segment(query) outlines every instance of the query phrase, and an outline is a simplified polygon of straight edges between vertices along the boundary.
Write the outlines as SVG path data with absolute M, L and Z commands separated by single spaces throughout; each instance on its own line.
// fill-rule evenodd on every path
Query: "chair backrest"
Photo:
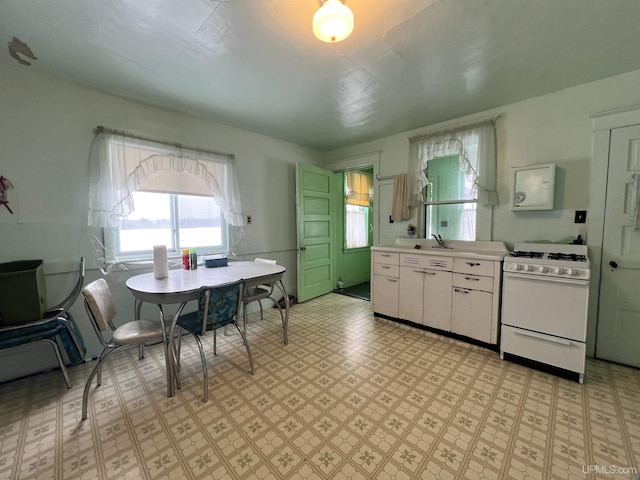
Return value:
M 275 264 L 277 263 L 276 260 L 260 258 L 256 258 L 255 261 L 257 263 L 262 263 Z
M 82 291 L 85 298 L 85 307 L 97 333 L 99 334 L 107 329 L 116 330 L 113 321 L 116 315 L 116 308 L 110 290 L 106 281 L 102 277 L 84 287 Z
M 206 331 L 213 330 L 228 324 L 232 323 L 238 313 L 242 298 L 244 283 L 244 279 L 239 281 L 223 285 L 208 287 L 202 287 L 199 292 L 198 311 L 198 317 L 202 325 L 202 329 L 201 334 L 204 335 Z

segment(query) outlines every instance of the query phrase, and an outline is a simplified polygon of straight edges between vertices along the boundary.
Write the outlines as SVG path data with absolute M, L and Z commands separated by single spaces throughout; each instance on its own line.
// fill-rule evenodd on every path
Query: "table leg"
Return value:
M 165 353 L 167 360 L 167 372 L 171 371 L 171 374 L 168 373 L 167 377 L 168 385 L 168 391 L 167 395 L 170 397 L 175 396 L 175 391 L 176 387 L 180 390 L 181 386 L 177 364 L 176 348 L 174 343 L 175 331 L 177 321 L 187 303 L 183 302 L 178 308 L 172 319 L 171 324 L 165 345 Z
M 287 345 L 288 343 L 288 329 L 289 309 L 290 305 L 289 304 L 289 298 L 286 289 L 282 280 L 280 279 L 276 284 L 279 290 L 283 293 L 285 301 L 285 315 L 283 321 L 283 336 L 284 344 Z
M 136 320 L 140 320 L 141 309 L 142 305 L 142 301 L 138 299 L 135 299 L 134 306 L 134 319 Z M 144 344 L 139 344 L 138 348 L 139 352 L 139 360 L 142 360 L 144 357 Z

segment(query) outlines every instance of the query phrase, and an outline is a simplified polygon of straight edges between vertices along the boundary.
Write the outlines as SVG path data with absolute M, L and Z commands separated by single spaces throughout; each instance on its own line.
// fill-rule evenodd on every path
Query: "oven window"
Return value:
M 428 181 L 424 194 L 424 220 L 426 237 L 430 238 L 432 234 L 437 234 L 448 240 L 476 240 L 477 199 L 471 194 L 473 185 L 471 178 L 466 176 L 460 169 L 459 156 L 455 155 L 437 157 L 429 161 L 425 171 Z

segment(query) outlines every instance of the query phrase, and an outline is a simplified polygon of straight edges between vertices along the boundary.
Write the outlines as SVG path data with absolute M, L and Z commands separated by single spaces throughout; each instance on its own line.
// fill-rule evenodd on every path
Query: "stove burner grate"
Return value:
M 549 253 L 547 258 L 551 260 L 562 260 L 571 261 L 586 262 L 587 259 L 585 255 L 578 254 L 558 253 Z
M 541 252 L 527 251 L 515 251 L 508 255 L 512 257 L 529 258 L 541 258 L 543 257 L 543 253 Z

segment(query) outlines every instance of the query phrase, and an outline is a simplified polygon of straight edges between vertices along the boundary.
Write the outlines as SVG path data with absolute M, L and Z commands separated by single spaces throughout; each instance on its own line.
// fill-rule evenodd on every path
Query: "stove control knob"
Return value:
M 539 269 L 538 267 L 539 272 L 543 273 L 547 272 L 547 267 L 545 266 L 539 266 Z
M 523 266 L 520 264 L 513 264 L 513 269 L 517 271 L 522 270 Z
M 524 270 L 527 271 L 532 271 L 533 269 L 534 268 L 530 265 L 525 265 Z
M 562 274 L 564 273 L 564 269 L 560 267 L 555 267 L 553 270 L 554 273 L 557 274 Z
M 576 271 L 574 269 L 570 268 L 569 267 L 566 271 L 567 275 L 572 276 L 576 275 Z

